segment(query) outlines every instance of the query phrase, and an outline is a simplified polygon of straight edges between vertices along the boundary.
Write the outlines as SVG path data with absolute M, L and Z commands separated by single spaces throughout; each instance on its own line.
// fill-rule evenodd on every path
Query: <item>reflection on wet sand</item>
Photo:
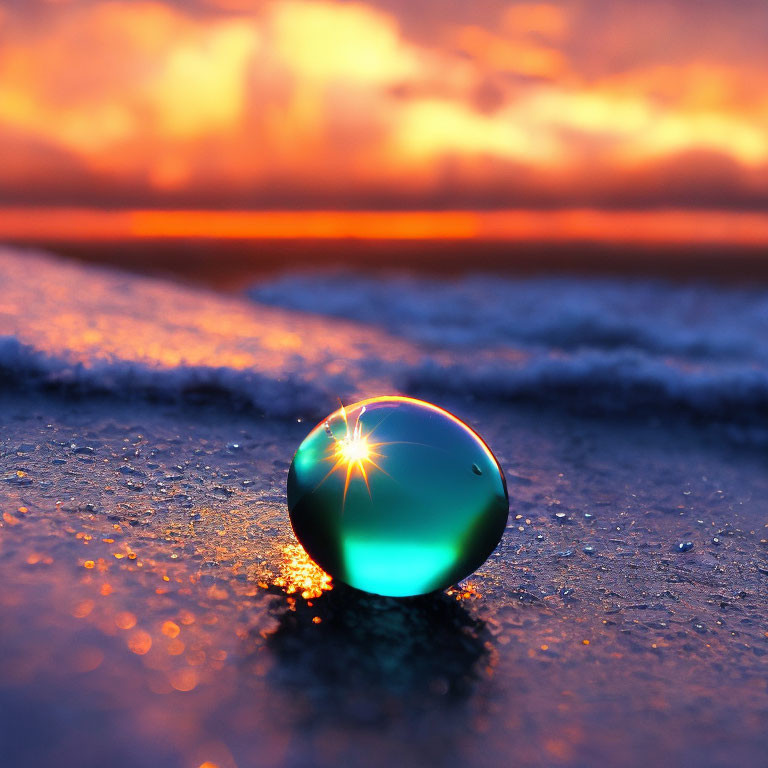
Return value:
M 520 767 L 602 765 L 636 768 L 641 753 L 647 764 L 752 765 L 765 753 L 765 729 L 754 713 L 765 712 L 766 635 L 764 590 L 766 474 L 762 455 L 734 451 L 702 433 L 580 422 L 476 404 L 480 425 L 501 446 L 513 485 L 515 518 L 499 550 L 459 593 L 392 601 L 351 591 L 313 567 L 292 542 L 283 493 L 290 452 L 305 434 L 306 424 L 232 415 L 218 408 L 170 409 L 150 404 L 5 395 L 0 407 L 2 433 L 0 541 L 0 763 L 28 768 L 102 765 L 106 753 L 112 768 L 143 766 L 249 768 L 470 766 L 488 768 L 513 762 Z M 689 553 L 669 552 L 666 542 L 697 541 Z
M 491 674 L 494 654 L 490 635 L 483 621 L 474 616 L 456 597 L 441 593 L 406 599 L 396 599 L 367 594 L 341 584 L 314 599 L 278 603 L 279 618 L 277 628 L 268 635 L 266 642 L 276 661 L 271 673 L 277 683 L 306 700 L 314 716 L 323 719 L 350 718 L 354 721 L 378 721 L 404 709 L 430 707 L 441 701 L 455 703 L 469 696 L 478 677 Z
M 299 595 L 307 600 L 319 597 L 326 591 L 331 590 L 333 586 L 331 577 L 316 565 L 309 557 L 304 549 L 298 543 L 286 544 L 282 549 L 282 558 L 278 566 L 279 574 L 268 581 L 273 585 L 283 590 L 288 597 L 289 605 L 295 605 L 295 596 Z M 259 586 L 268 586 L 262 582 Z
M 395 711 L 457 702 L 469 695 L 479 677 L 492 674 L 495 654 L 486 625 L 462 604 L 479 596 L 471 582 L 448 591 L 412 598 L 398 599 L 369 594 L 335 581 L 315 565 L 299 544 L 287 544 L 282 550 L 277 575 L 259 585 L 276 596 L 269 610 L 278 622 L 268 634 L 260 627 L 252 631 L 244 665 L 247 674 L 264 674 L 266 660 L 270 677 L 276 685 L 304 701 L 316 719 L 346 718 L 363 722 L 387 719 Z

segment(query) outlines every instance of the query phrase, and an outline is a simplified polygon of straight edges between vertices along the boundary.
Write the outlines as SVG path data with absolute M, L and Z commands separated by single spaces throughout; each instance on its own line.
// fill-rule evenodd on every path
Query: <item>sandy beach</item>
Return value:
M 519 766 L 762 766 L 767 747 L 768 537 L 765 499 L 768 491 L 763 432 L 757 428 L 765 401 L 758 325 L 764 300 L 756 290 L 724 295 L 715 310 L 706 289 L 647 284 L 630 303 L 626 288 L 603 284 L 601 310 L 581 323 L 581 345 L 569 343 L 555 315 L 535 327 L 503 284 L 497 308 L 488 286 L 401 281 L 391 313 L 375 324 L 370 287 L 331 276 L 314 297 L 302 277 L 269 282 L 238 298 L 7 251 L 2 255 L 2 477 L 0 684 L 1 757 L 6 765 L 41 766 L 140 765 L 197 766 L 496 766 L 512 762 Z M 388 391 L 424 396 L 456 413 L 487 439 L 504 469 L 510 493 L 510 519 L 502 544 L 480 571 L 447 593 L 403 600 L 372 597 L 333 583 L 306 560 L 292 536 L 285 504 L 285 478 L 293 452 L 308 430 L 341 398 Z M 487 311 L 480 328 L 469 328 L 456 308 L 482 293 Z M 539 304 L 556 290 L 570 320 L 580 313 L 565 285 L 541 284 Z M 623 336 L 611 324 L 613 304 L 621 310 Z M 696 325 L 696 297 L 710 309 Z M 720 310 L 732 323 L 715 334 Z M 565 387 L 547 383 L 571 371 Z

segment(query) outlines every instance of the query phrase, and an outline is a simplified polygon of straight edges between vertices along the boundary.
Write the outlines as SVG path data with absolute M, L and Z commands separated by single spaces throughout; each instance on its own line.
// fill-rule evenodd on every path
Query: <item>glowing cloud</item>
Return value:
M 571 1 L 490 5 L 475 15 L 447 8 L 441 15 L 411 6 L 398 13 L 370 2 L 345 3 L 334 0 L 276 0 L 258 5 L 242 0 L 217 0 L 193 4 L 157 0 L 153 2 L 101 2 L 3 6 L 0 10 L 0 139 L 8 157 L 0 183 L 0 195 L 7 202 L 55 190 L 64 204 L 73 192 L 101 203 L 119 204 L 130 193 L 136 199 L 197 201 L 200 205 L 234 199 L 241 208 L 271 200 L 277 189 L 285 201 L 323 206 L 327 196 L 355 206 L 362 193 L 370 199 L 428 201 L 430 195 L 460 203 L 477 196 L 507 204 L 507 189 L 544 190 L 548 198 L 566 205 L 583 202 L 584 189 L 615 202 L 617 191 L 631 191 L 636 173 L 643 172 L 648 193 L 664 203 L 666 183 L 657 168 L 699 151 L 733 165 L 733 194 L 768 196 L 768 62 L 761 53 L 759 34 L 751 38 L 744 32 L 768 24 L 768 8 L 753 5 L 738 14 L 717 12 L 717 2 L 696 15 L 712 53 L 693 50 L 684 21 L 691 8 L 683 3 L 666 3 L 664 15 L 652 4 L 601 15 Z M 676 165 L 680 183 L 697 193 L 709 171 Z M 601 43 L 587 45 L 594 33 Z

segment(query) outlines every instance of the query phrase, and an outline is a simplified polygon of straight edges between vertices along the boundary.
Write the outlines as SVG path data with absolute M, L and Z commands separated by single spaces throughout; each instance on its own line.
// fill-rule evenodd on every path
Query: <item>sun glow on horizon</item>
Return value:
M 609 210 L 582 208 L 565 209 L 429 210 L 130 210 L 103 210 L 84 208 L 44 208 L 0 207 L 0 240 L 18 243 L 182 241 L 187 240 L 272 241 L 437 241 L 441 240 L 519 243 L 575 243 L 600 242 L 645 245 L 694 245 L 763 246 L 768 244 L 768 215 L 763 211 L 659 209 Z

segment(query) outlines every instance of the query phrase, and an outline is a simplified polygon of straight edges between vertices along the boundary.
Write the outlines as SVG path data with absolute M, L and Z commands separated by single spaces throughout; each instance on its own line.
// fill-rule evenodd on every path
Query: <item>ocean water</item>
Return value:
M 58 260 L 45 254 L 0 249 L 0 374 L 6 384 L 76 393 L 94 393 L 164 400 L 224 401 L 276 416 L 326 412 L 339 400 L 368 390 L 387 391 L 393 387 L 390 369 L 417 363 L 417 347 L 357 324 L 254 304 L 247 299 Z
M 753 427 L 768 408 L 768 290 L 660 281 L 554 277 L 515 279 L 487 275 L 448 279 L 396 275 L 324 274 L 287 275 L 257 284 L 241 297 L 60 261 L 46 254 L 0 250 L 0 370 L 5 381 L 29 386 L 162 399 L 221 399 L 271 415 L 323 416 L 341 400 L 382 393 L 467 397 L 499 402 L 534 401 L 612 414 L 691 412 L 695 417 Z
M 427 351 L 416 366 L 404 366 L 396 375 L 401 386 L 504 399 L 525 398 L 551 402 L 569 400 L 606 412 L 630 412 L 638 408 L 660 412 L 682 408 L 707 417 L 745 422 L 768 405 L 768 291 L 695 282 L 685 284 L 646 279 L 543 277 L 513 279 L 485 274 L 450 280 L 399 275 L 371 276 L 338 273 L 283 277 L 254 287 L 249 295 L 259 303 L 356 321 L 407 340 Z

